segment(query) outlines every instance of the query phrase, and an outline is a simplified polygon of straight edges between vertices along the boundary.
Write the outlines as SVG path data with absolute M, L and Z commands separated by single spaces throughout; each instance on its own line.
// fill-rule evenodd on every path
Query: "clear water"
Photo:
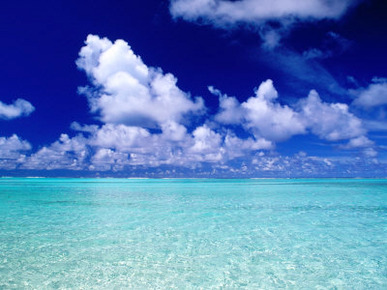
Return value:
M 387 289 L 387 180 L 278 180 L 138 180 L 116 179 L 32 179 L 2 178 L 0 182 L 0 289 L 19 288 L 78 288 L 109 289 L 118 288 L 237 289 L 241 288 L 254 289 Z

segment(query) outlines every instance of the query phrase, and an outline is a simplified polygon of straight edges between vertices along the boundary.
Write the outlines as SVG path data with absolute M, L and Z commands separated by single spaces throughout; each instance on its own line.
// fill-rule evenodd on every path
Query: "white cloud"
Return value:
M 306 99 L 302 99 L 299 103 L 301 110 L 301 114 L 306 126 L 309 127 L 312 132 L 321 138 L 331 141 L 335 141 L 349 139 L 361 136 L 366 133 L 361 120 L 351 113 L 350 114 L 348 105 L 341 103 L 328 103 L 322 102 L 317 92 L 312 90 Z
M 263 61 L 269 65 L 276 64 L 275 69 L 279 69 L 280 73 L 287 72 L 291 72 L 288 76 L 290 82 L 294 82 L 300 84 L 300 86 L 312 88 L 320 90 L 328 91 L 332 94 L 337 95 L 347 94 L 346 89 L 343 89 L 330 72 L 325 69 L 321 64 L 319 64 L 316 58 L 307 58 L 307 56 L 285 48 L 280 49 L 282 50 L 272 51 L 265 51 Z
M 151 133 L 145 128 L 120 124 L 106 124 L 94 131 L 87 131 L 83 130 L 85 126 L 78 125 L 83 132 L 72 138 L 63 133 L 59 140 L 41 149 L 27 158 L 22 167 L 26 169 L 36 169 L 107 170 L 121 170 L 129 166 L 138 166 L 153 167 L 164 165 L 191 167 L 197 166 L 204 162 L 209 163 L 224 163 L 239 157 L 244 156 L 261 149 L 272 149 L 274 144 L 263 139 L 256 140 L 252 138 L 240 139 L 231 132 L 223 133 L 217 133 L 206 125 L 197 127 L 192 133 L 187 133 L 185 127 L 172 123 L 160 133 Z M 85 138 L 84 133 L 90 135 Z
M 116 171 L 122 170 L 127 163 L 130 157 L 130 154 L 122 152 L 117 152 L 111 149 L 104 148 L 100 148 L 91 159 L 91 164 L 89 167 L 90 170 L 107 171 L 111 170 Z
M 384 116 L 383 120 L 365 120 L 364 123 L 367 130 L 372 131 L 387 131 L 387 123 Z
M 331 141 L 336 141 L 349 139 L 353 139 L 350 144 L 351 148 L 356 147 L 364 147 L 365 144 L 372 145 L 364 141 L 362 146 L 359 145 L 355 146 L 356 142 L 368 140 L 365 136 L 366 131 L 361 120 L 351 113 L 350 114 L 348 105 L 341 103 L 326 103 L 321 100 L 317 92 L 312 90 L 307 98 L 302 99 L 292 108 L 277 102 L 278 94 L 270 79 L 260 84 L 255 97 L 251 97 L 241 104 L 235 99 L 222 94 L 218 91 L 211 90 L 220 96 L 220 109 L 214 119 L 225 125 L 238 123 L 248 130 L 251 130 L 257 139 L 262 138 L 274 142 L 286 140 L 295 135 L 307 133 L 309 131 L 323 139 Z
M 241 123 L 244 113 L 242 109 L 238 100 L 234 97 L 230 97 L 222 94 L 220 90 L 216 89 L 212 86 L 207 87 L 211 93 L 219 97 L 219 113 L 215 116 L 215 120 L 223 124 L 234 124 L 236 125 Z
M 221 26 L 243 22 L 261 23 L 269 20 L 288 19 L 306 20 L 317 19 L 336 19 L 343 15 L 350 6 L 357 1 L 345 0 L 330 1 L 320 0 L 306 0 L 302 1 L 286 0 L 247 0 L 235 1 L 213 0 L 171 0 L 170 12 L 175 17 L 181 17 L 186 20 L 193 21 L 203 20 L 211 23 L 217 26 Z
M 261 29 L 259 34 L 263 42 L 262 47 L 267 50 L 271 50 L 279 46 L 280 45 L 281 37 L 282 37 L 281 33 L 284 33 L 284 29 L 279 29 L 275 30 L 270 27 L 266 27 L 262 29 Z
M 323 52 L 322 50 L 314 48 L 310 49 L 307 49 L 309 50 L 303 52 L 303 56 L 307 59 L 321 59 L 326 58 L 331 56 L 331 53 L 329 52 Z
M 378 154 L 378 153 L 375 149 L 371 148 L 367 148 L 363 150 L 363 154 L 367 157 L 369 158 L 373 158 L 377 156 Z
M 294 135 L 305 133 L 305 127 L 299 117 L 297 112 L 285 105 L 284 106 L 274 101 L 278 98 L 278 93 L 275 89 L 271 80 L 268 80 L 260 84 L 255 97 L 250 98 L 241 105 L 245 112 L 246 127 L 252 130 L 255 136 L 259 136 L 272 141 L 282 141 L 287 139 Z
M 96 131 L 95 135 L 91 139 L 90 143 L 95 146 L 104 148 L 115 149 L 121 151 L 144 151 L 145 149 L 144 144 L 149 144 L 147 147 L 149 146 L 151 134 L 145 129 L 140 127 L 128 126 L 121 124 L 117 125 L 113 124 L 106 124 Z
M 163 136 L 166 140 L 175 141 L 180 141 L 184 140 L 187 136 L 187 130 L 184 126 L 173 121 L 172 121 L 162 124 L 162 130 Z
M 13 169 L 25 161 L 27 151 L 31 150 L 31 146 L 30 143 L 20 138 L 15 134 L 10 137 L 0 137 L 0 169 Z
M 263 41 L 263 47 L 270 49 L 275 48 L 279 44 L 281 37 L 290 27 L 293 23 L 303 21 L 316 21 L 324 19 L 338 19 L 352 6 L 360 1 L 354 0 L 337 0 L 333 1 L 319 0 L 305 0 L 301 1 L 287 0 L 245 0 L 235 1 L 213 0 L 171 0 L 170 9 L 171 15 L 175 18 L 181 18 L 187 21 L 210 24 L 216 27 L 227 28 L 244 24 L 249 24 L 249 27 L 260 27 L 260 35 Z M 273 21 L 277 23 L 276 28 L 272 26 Z
M 356 106 L 367 108 L 370 108 L 380 106 L 387 105 L 387 79 L 383 78 L 373 78 L 372 83 L 368 87 L 350 91 L 356 98 L 353 103 Z
M 0 101 L 0 119 L 12 119 L 24 116 L 27 116 L 31 114 L 35 109 L 33 105 L 29 102 L 23 99 L 17 99 L 17 100 L 13 102 L 13 104 L 8 105 Z
M 307 59 L 322 59 L 331 57 L 335 55 L 343 53 L 344 51 L 348 49 L 351 43 L 349 40 L 338 34 L 333 32 L 328 32 L 321 43 L 322 49 L 316 48 L 310 48 L 303 52 L 303 56 Z
M 174 122 L 180 122 L 187 113 L 199 113 L 204 109 L 203 98 L 197 98 L 193 102 L 188 94 L 180 90 L 176 85 L 177 79 L 171 74 L 165 74 L 158 68 L 147 67 L 139 56 L 135 55 L 130 46 L 124 40 L 118 40 L 113 43 L 107 39 L 92 35 L 88 35 L 86 45 L 81 49 L 77 63 L 78 67 L 86 72 L 92 81 L 94 88 L 82 88 L 82 92 L 88 95 L 91 108 L 93 112 L 100 112 L 101 120 L 106 123 L 124 124 L 133 126 L 160 127 L 165 123 Z
M 287 106 L 284 106 L 275 101 L 278 97 L 278 93 L 274 87 L 271 79 L 261 83 L 256 93 L 256 97 L 251 97 L 245 102 L 240 104 L 236 98 L 219 94 L 219 91 L 212 90 L 213 94 L 215 91 L 219 96 L 220 109 L 218 113 L 215 117 L 215 120 L 223 124 L 237 124 L 241 125 L 248 130 L 252 131 L 256 139 L 264 139 L 268 142 L 273 141 L 282 141 L 287 139 L 294 135 L 306 133 L 305 126 L 302 122 L 297 112 Z
M 222 139 L 221 135 L 215 132 L 209 128 L 205 125 L 195 129 L 192 134 L 194 143 L 189 149 L 189 152 L 197 153 L 202 161 L 220 161 L 225 150 L 221 147 Z
M 300 174 L 300 176 L 307 175 L 319 175 L 332 172 L 335 168 L 337 163 L 332 160 L 328 158 L 322 158 L 315 156 L 309 156 L 304 152 L 300 152 L 292 156 L 256 156 L 252 161 L 252 168 L 257 171 L 277 174 L 281 172 L 286 175 L 293 176 Z
M 350 148 L 348 149 L 355 148 L 368 147 L 372 147 L 374 144 L 374 142 L 368 139 L 368 138 L 364 136 L 361 136 L 354 138 L 349 141 L 347 145 L 344 146 L 344 148 Z
M 62 134 L 59 139 L 49 146 L 45 146 L 27 158 L 21 167 L 24 169 L 38 169 L 42 170 L 63 169 L 79 170 L 84 168 L 86 160 L 85 160 L 89 153 L 86 146 L 88 141 L 82 135 L 78 135 L 72 138 L 71 138 L 66 134 Z
M 224 147 L 229 160 L 233 160 L 235 158 L 244 156 L 250 152 L 253 152 L 258 150 L 269 150 L 274 149 L 274 144 L 266 139 L 262 138 L 255 140 L 252 138 L 243 139 L 239 138 L 232 132 L 228 132 L 225 138 L 224 143 Z M 259 154 L 264 154 L 262 151 Z
M 92 133 L 96 132 L 98 130 L 98 126 L 96 125 L 82 125 L 77 122 L 72 122 L 70 126 L 71 129 L 75 131 L 81 132 Z
M 82 49 L 77 63 L 79 67 L 87 73 L 92 83 L 92 87 L 83 89 L 88 95 L 92 111 L 104 123 L 100 125 L 84 125 L 74 122 L 70 128 L 77 132 L 73 138 L 63 133 L 58 140 L 27 157 L 22 152 L 30 149 L 29 144 L 15 136 L 5 139 L 0 139 L 0 148 L 5 156 L 12 156 L 13 163 L 24 169 L 34 169 L 49 170 L 56 169 L 114 171 L 122 171 L 129 168 L 152 168 L 164 166 L 182 167 L 190 169 L 204 167 L 235 172 L 287 172 L 291 174 L 296 165 L 306 172 L 313 172 L 317 168 L 332 168 L 334 161 L 327 159 L 318 159 L 301 154 L 293 158 L 273 156 L 274 143 L 288 139 L 295 135 L 311 132 L 326 140 L 333 141 L 348 140 L 348 144 L 340 148 L 358 148 L 372 155 L 373 142 L 367 138 L 361 120 L 349 112 L 348 106 L 344 104 L 333 104 L 323 102 L 315 91 L 311 91 L 308 97 L 291 106 L 281 104 L 278 93 L 270 79 L 261 83 L 253 96 L 240 104 L 237 98 L 224 95 L 217 89 L 209 87 L 210 91 L 219 97 L 219 113 L 198 126 L 189 123 L 190 119 L 183 120 L 188 114 L 206 110 L 201 98 L 194 102 L 187 93 L 182 92 L 176 85 L 176 79 L 170 74 L 163 74 L 160 69 L 147 67 L 124 41 L 118 40 L 113 43 L 106 38 L 102 39 L 96 36 L 88 36 L 86 44 Z M 11 144 L 1 148 L 1 141 L 5 144 Z M 15 149 L 4 150 L 7 146 Z

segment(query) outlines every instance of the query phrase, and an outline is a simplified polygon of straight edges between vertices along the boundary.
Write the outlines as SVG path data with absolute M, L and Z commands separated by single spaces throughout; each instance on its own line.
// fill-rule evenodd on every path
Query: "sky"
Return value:
M 387 17 L 387 2 L 383 0 L 247 0 L 186 0 L 34 1 L 17 0 L 3 2 L 0 13 L 0 176 L 149 177 L 257 178 L 268 177 L 387 177 Z

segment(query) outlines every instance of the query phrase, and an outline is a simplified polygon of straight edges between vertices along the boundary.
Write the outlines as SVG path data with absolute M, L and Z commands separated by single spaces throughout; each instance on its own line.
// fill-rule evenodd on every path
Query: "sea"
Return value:
M 387 179 L 118 179 L 0 178 L 0 289 L 387 289 Z

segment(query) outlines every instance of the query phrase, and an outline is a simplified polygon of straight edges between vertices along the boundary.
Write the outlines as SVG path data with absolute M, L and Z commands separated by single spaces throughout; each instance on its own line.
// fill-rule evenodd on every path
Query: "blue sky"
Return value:
M 0 80 L 0 175 L 159 177 L 386 177 L 387 173 L 387 75 L 386 71 L 387 57 L 387 2 L 382 0 L 310 0 L 301 2 L 290 0 L 251 0 L 229 1 L 212 0 L 130 1 L 6 1 L 0 11 Z

